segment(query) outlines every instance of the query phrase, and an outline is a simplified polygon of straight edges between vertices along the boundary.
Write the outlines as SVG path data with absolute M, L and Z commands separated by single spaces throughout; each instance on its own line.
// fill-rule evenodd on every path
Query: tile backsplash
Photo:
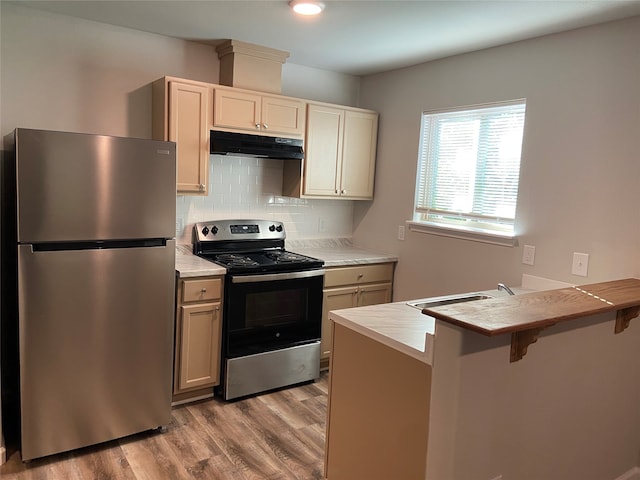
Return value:
M 176 237 L 178 244 L 192 243 L 192 231 L 194 223 L 226 218 L 253 219 L 271 219 L 284 222 L 288 239 L 352 237 L 354 202 L 346 200 L 317 200 L 282 197 L 283 160 L 216 155 L 211 155 L 209 165 L 209 195 L 205 197 L 185 196 L 177 196 Z

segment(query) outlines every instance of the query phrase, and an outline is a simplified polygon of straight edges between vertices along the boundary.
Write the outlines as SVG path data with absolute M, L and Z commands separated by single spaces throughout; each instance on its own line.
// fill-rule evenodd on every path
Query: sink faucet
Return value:
M 502 283 L 498 283 L 497 287 L 498 291 L 502 290 L 506 292 L 510 295 L 512 296 L 515 295 L 514 293 L 509 287 Z

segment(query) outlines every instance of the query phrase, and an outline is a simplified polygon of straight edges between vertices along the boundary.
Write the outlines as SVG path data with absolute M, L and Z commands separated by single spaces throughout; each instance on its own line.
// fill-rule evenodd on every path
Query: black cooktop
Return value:
M 318 259 L 287 251 L 284 247 L 286 235 L 283 222 L 267 220 L 214 220 L 194 225 L 194 254 L 225 267 L 229 273 L 246 274 L 277 272 L 294 272 L 321 268 L 325 262 Z
M 197 255 L 227 268 L 228 273 L 259 273 L 295 271 L 316 269 L 322 267 L 324 262 L 318 259 L 287 251 L 283 249 L 276 249 L 272 250 L 267 250 L 247 252 L 201 253 Z

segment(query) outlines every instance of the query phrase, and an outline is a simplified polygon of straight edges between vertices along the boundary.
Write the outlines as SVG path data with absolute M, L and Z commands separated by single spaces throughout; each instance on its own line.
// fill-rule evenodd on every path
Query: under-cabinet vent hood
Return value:
M 304 159 L 303 146 L 303 140 L 299 139 L 279 137 L 273 137 L 217 131 L 211 131 L 210 138 L 210 154 L 216 154 L 258 157 L 280 159 Z

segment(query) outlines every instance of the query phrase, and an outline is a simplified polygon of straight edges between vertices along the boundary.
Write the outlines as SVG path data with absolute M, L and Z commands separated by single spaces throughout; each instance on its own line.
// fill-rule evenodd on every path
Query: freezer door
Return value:
M 26 460 L 101 442 L 169 424 L 171 413 L 175 243 L 172 239 L 163 247 L 33 252 L 30 245 L 18 246 L 19 334 L 21 402 L 22 458 Z
M 18 242 L 25 243 L 89 240 L 156 238 L 175 238 L 176 188 L 175 143 L 149 140 L 37 130 L 17 129 L 15 135 L 18 212 Z

